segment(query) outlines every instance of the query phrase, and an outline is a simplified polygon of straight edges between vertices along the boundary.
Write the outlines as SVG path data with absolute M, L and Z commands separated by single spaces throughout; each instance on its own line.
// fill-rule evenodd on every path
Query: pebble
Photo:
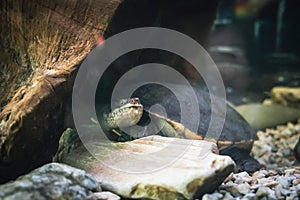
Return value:
M 250 192 L 250 185 L 247 183 L 243 183 L 245 184 L 240 184 L 237 186 L 238 192 L 242 194 L 246 194 Z
M 218 190 L 213 193 L 213 196 L 206 196 L 205 199 L 218 199 L 222 200 L 231 199 L 240 199 L 244 200 L 249 199 L 265 199 L 269 200 L 284 199 L 294 199 L 300 195 L 300 179 L 295 177 L 300 176 L 300 166 L 297 166 L 289 168 L 279 168 L 275 170 L 262 170 L 255 172 L 251 177 L 247 172 L 243 172 L 231 175 L 227 178 L 227 182 L 221 185 Z
M 278 183 L 284 188 L 288 188 L 290 184 L 289 183 L 288 178 L 284 177 L 279 177 L 278 179 Z
M 290 191 L 283 188 L 281 188 L 280 191 L 283 196 L 288 196 L 290 193 Z
M 293 185 L 295 186 L 300 184 L 300 179 L 294 179 L 292 182 Z
M 265 174 L 263 172 L 259 171 L 258 171 L 254 173 L 252 177 L 260 179 L 260 178 L 264 178 L 265 176 Z M 261 170 L 264 171 L 266 170 Z
M 269 170 L 269 174 L 272 176 L 278 175 L 276 174 L 278 173 L 274 170 Z
M 246 194 L 242 199 L 243 200 L 256 200 L 259 198 L 255 195 L 257 194 L 252 193 L 248 193 L 250 194 Z
M 255 185 L 251 185 L 250 188 L 252 190 L 256 190 L 261 186 L 263 185 L 260 184 L 253 184 Z
M 104 192 L 97 192 L 92 194 L 95 196 L 96 196 L 97 200 L 118 200 L 122 199 L 118 196 L 110 192 L 106 192 L 108 191 Z
M 234 174 L 233 177 L 234 178 L 236 183 L 241 184 L 246 182 L 250 182 L 252 179 L 250 175 L 246 172 L 239 172 L 241 173 Z
M 293 154 L 293 150 L 300 136 L 300 118 L 296 124 L 289 123 L 286 125 L 282 125 L 278 126 L 274 129 L 267 129 L 264 131 L 258 131 L 257 134 L 260 140 L 255 141 L 252 150 L 251 155 L 267 168 L 265 169 L 269 170 L 270 169 L 275 170 L 281 167 L 291 166 L 297 164 L 297 162 Z
M 223 198 L 223 195 L 219 193 L 214 193 L 212 194 L 205 194 L 202 198 L 202 200 L 220 200 L 218 199 Z
M 268 182 L 264 184 L 263 185 L 267 187 L 273 187 L 279 184 L 278 183 L 277 181 L 271 181 L 269 182 Z
M 256 193 L 257 196 L 260 197 L 268 196 L 268 191 L 267 187 L 263 186 L 262 186 L 260 187 L 259 187 Z
M 298 185 L 295 187 L 297 196 L 300 196 L 300 185 Z
M 260 131 L 259 139 L 263 141 L 260 141 L 254 145 L 254 150 L 251 154 L 261 163 L 265 165 L 265 168 L 258 171 L 250 175 L 246 172 L 242 172 L 234 174 L 230 174 L 226 179 L 226 180 L 213 194 L 213 196 L 205 196 L 205 199 L 229 200 L 233 199 L 246 200 L 275 200 L 279 199 L 300 200 L 300 165 L 295 160 L 292 154 L 293 143 L 297 142 L 300 135 L 300 119 L 297 124 L 289 124 L 285 126 L 279 126 L 275 129 L 268 129 L 264 132 Z M 276 147 L 272 148 L 275 143 Z

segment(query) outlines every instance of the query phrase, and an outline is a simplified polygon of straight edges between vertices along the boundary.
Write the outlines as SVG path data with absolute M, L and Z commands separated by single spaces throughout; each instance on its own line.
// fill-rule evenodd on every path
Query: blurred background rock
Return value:
M 300 61 L 299 56 L 300 28 L 297 24 L 300 18 L 300 11 L 299 2 L 295 0 L 221 0 L 217 12 L 216 18 L 213 29 L 210 34 L 209 39 L 206 45 L 210 54 L 219 68 L 224 80 L 229 100 L 236 104 L 261 101 L 264 98 L 268 96 L 268 91 L 275 86 L 285 86 L 298 87 L 300 84 L 300 72 L 299 67 Z

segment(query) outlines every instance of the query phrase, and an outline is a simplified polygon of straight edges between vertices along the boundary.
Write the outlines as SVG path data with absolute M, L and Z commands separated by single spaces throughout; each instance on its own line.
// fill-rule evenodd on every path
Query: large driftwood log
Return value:
M 188 33 L 198 41 L 203 41 L 211 26 L 214 17 L 217 0 L 204 2 L 200 2 L 193 0 L 184 4 L 188 9 L 177 16 L 177 12 L 182 10 L 183 1 L 178 1 L 179 6 L 168 0 L 161 1 L 155 0 L 52 0 L 1 0 L 0 6 L 0 87 L 0 183 L 13 178 L 42 164 L 50 161 L 57 148 L 59 138 L 64 129 L 64 115 L 66 102 L 70 99 L 74 78 L 80 63 L 96 44 L 97 38 L 109 36 L 126 29 L 144 26 L 162 26 Z M 178 16 L 183 16 L 187 14 L 187 18 L 183 17 L 177 20 Z M 192 18 L 193 22 L 188 23 Z M 198 28 L 194 29 L 193 24 Z
M 66 97 L 70 95 L 74 73 L 79 63 L 90 51 L 95 44 L 97 38 L 102 36 L 121 0 L 99 0 L 44 1 L 34 0 L 30 1 L 14 0 L 5 0 L 0 2 L 1 29 L 0 37 L 1 51 L 0 102 L 4 109 L 0 112 L 1 128 L 1 144 L 0 177 L 1 181 L 7 180 L 50 160 L 57 147 L 57 142 L 63 129 L 63 109 Z

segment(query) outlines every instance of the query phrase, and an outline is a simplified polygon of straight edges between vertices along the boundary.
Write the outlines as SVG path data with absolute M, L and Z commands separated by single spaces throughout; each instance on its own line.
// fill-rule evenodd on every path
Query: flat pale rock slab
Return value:
M 79 167 L 84 169 L 95 177 L 100 183 L 102 188 L 124 197 L 133 198 L 160 199 L 191 199 L 196 197 L 200 197 L 205 193 L 214 191 L 224 180 L 234 168 L 234 163 L 230 157 L 218 155 L 212 152 L 218 152 L 216 144 L 204 141 L 162 137 L 160 136 L 150 136 L 129 142 L 121 143 L 116 143 L 110 146 L 99 143 L 91 143 L 88 147 L 93 149 L 92 154 L 98 159 L 92 159 L 91 155 L 87 156 L 78 150 L 72 153 L 72 156 L 64 156 L 63 161 L 71 165 Z

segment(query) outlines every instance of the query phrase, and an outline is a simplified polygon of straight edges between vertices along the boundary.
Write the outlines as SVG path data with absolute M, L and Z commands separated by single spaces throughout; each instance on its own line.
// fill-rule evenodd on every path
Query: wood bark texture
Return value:
M 46 162 L 50 161 L 52 156 L 56 149 L 59 137 L 63 130 L 63 113 L 66 100 L 71 93 L 74 76 L 78 65 L 91 50 L 96 43 L 96 39 L 104 34 L 113 15 L 121 0 L 33 0 L 29 1 L 21 0 L 2 0 L 0 4 L 0 15 L 1 19 L 0 30 L 0 68 L 0 103 L 1 107 L 0 118 L 0 155 L 0 182 L 5 181 Z

